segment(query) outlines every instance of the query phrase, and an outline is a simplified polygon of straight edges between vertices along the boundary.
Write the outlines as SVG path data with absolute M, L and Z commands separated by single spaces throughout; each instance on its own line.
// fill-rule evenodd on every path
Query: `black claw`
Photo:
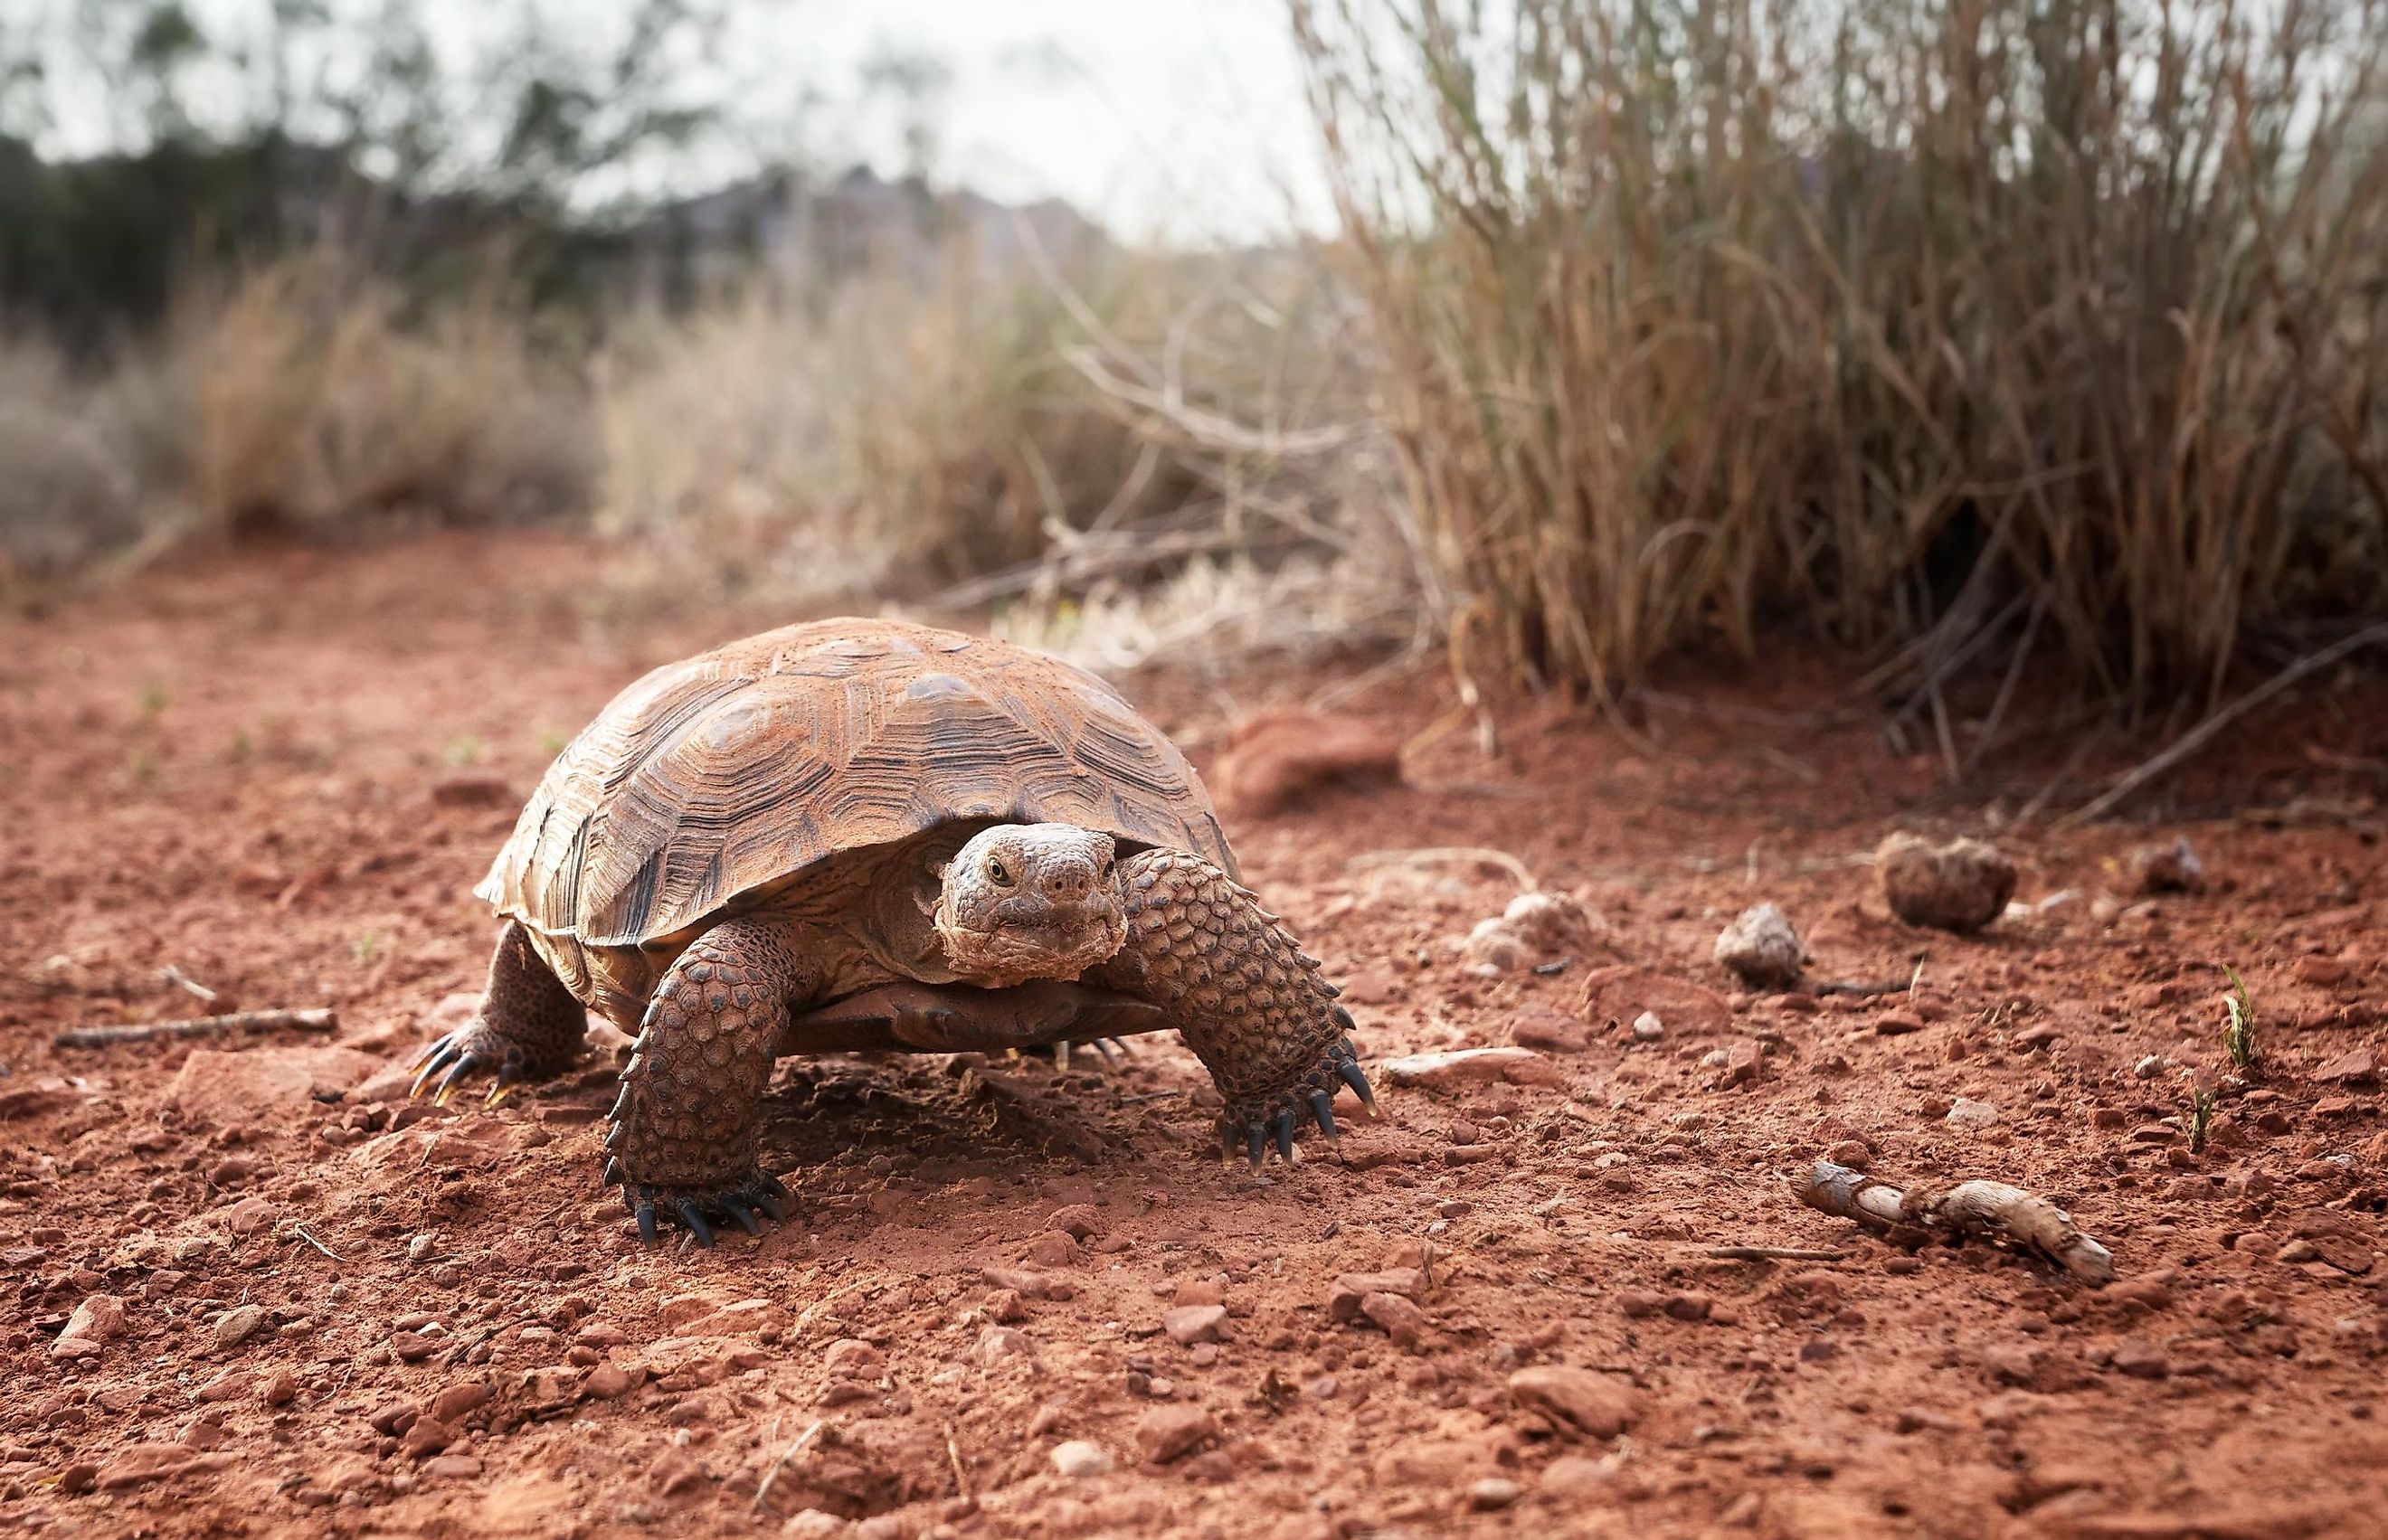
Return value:
M 756 1179 L 765 1190 L 780 1200 L 788 1200 L 791 1196 L 788 1189 L 770 1172 L 757 1170 Z
M 732 1221 L 738 1224 L 751 1235 L 760 1236 L 762 1232 L 761 1227 L 753 1211 L 736 1198 L 725 1196 L 719 1200 L 719 1205 L 726 1216 Z
M 710 1248 L 714 1242 L 713 1232 L 694 1201 L 681 1198 L 675 1205 L 677 1215 L 694 1236 L 696 1243 L 703 1248 Z
M 1359 1028 L 1348 1008 L 1340 1004 L 1330 1005 L 1331 1013 L 1341 1028 L 1347 1033 L 1356 1031 Z
M 445 1097 L 455 1084 L 464 1076 L 476 1067 L 477 1061 L 474 1055 L 468 1053 L 460 1056 L 442 1079 L 435 1095 L 435 1101 Z
M 610 1155 L 616 1153 L 626 1135 L 626 1125 L 616 1121 L 610 1127 L 603 1143 L 603 1149 Z
M 1340 1079 L 1352 1089 L 1365 1107 L 1373 1111 L 1375 1107 L 1375 1097 L 1365 1074 L 1356 1061 L 1345 1060 L 1336 1066 Z
M 1289 1107 L 1279 1112 L 1274 1125 L 1274 1140 L 1280 1158 L 1290 1165 L 1294 1155 L 1294 1113 Z
M 655 1210 L 652 1202 L 642 1201 L 635 1205 L 635 1215 L 638 1231 L 642 1243 L 651 1245 L 655 1243 L 658 1237 Z
M 1266 1133 L 1261 1125 L 1254 1123 L 1249 1127 L 1247 1136 L 1247 1154 L 1251 1168 L 1256 1173 L 1264 1167 L 1266 1143 Z
M 1326 1091 L 1312 1092 L 1309 1097 L 1309 1105 L 1324 1138 L 1331 1142 L 1337 1139 L 1338 1131 L 1331 1109 L 1331 1097 Z
M 418 1062 L 416 1074 L 409 1092 L 410 1099 L 420 1096 L 428 1079 L 463 1053 L 454 1042 L 455 1034 L 451 1033 L 434 1042 Z
M 753 1197 L 754 1205 L 775 1222 L 784 1222 L 788 1217 L 788 1210 L 780 1198 L 766 1193 L 756 1193 Z
M 602 1184 L 608 1187 L 621 1184 L 624 1179 L 623 1171 L 618 1158 L 608 1156 L 603 1171 Z

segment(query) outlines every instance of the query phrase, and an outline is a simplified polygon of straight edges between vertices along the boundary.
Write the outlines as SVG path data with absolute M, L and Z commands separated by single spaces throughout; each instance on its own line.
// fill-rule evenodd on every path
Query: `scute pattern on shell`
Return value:
M 689 927 L 734 898 L 831 854 L 900 840 L 953 818 L 1076 823 L 1137 845 L 1190 850 L 1232 873 L 1233 858 L 1201 782 L 1174 745 L 1098 677 L 1051 657 L 994 640 L 893 621 L 831 620 L 770 631 L 652 672 L 621 692 L 553 764 L 476 893 L 537 929 L 599 946 L 629 946 Z

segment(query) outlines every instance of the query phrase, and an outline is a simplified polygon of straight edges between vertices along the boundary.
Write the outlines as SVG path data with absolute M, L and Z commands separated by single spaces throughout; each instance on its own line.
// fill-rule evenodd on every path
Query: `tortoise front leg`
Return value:
M 759 1235 L 756 1210 L 782 1220 L 787 1190 L 756 1164 L 763 1100 L 780 1042 L 795 1011 L 817 994 L 817 972 L 803 960 L 789 928 L 755 918 L 726 920 L 701 936 L 667 971 L 648 1005 L 610 1117 L 604 1180 L 620 1183 L 643 1241 L 654 1241 L 658 1216 L 684 1224 L 701 1246 L 712 1244 L 711 1218 L 727 1218 Z
M 434 1074 L 446 1068 L 435 1099 L 443 1105 L 460 1079 L 483 1069 L 495 1072 L 488 1101 L 494 1105 L 519 1081 L 548 1079 L 569 1067 L 581 1054 L 586 1031 L 586 1009 L 540 957 L 521 922 L 509 920 L 501 935 L 490 964 L 482 1004 L 472 1021 L 429 1044 L 415 1063 L 416 1076 L 409 1094 L 419 1097 Z
M 1089 981 L 1149 998 L 1176 1017 L 1185 1041 L 1210 1071 L 1227 1105 L 1217 1128 L 1226 1151 L 1242 1147 L 1257 1168 L 1271 1142 L 1289 1161 L 1297 1129 L 1315 1123 L 1331 1142 L 1337 1134 L 1330 1106 L 1338 1088 L 1348 1084 L 1370 1108 L 1374 1100 L 1348 1035 L 1353 1020 L 1311 959 L 1251 893 L 1208 862 L 1188 852 L 1162 850 L 1139 853 L 1119 863 L 1127 936 L 1118 954 L 1086 975 Z

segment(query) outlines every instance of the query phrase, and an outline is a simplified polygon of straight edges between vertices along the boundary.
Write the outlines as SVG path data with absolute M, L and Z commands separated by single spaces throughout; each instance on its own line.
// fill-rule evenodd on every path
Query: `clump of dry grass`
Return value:
M 1617 691 L 1670 650 L 1720 639 L 1746 651 L 1786 614 L 1845 642 L 1908 644 L 1869 682 L 1924 692 L 1993 644 L 2052 643 L 2084 678 L 2142 703 L 2185 683 L 2213 688 L 2254 627 L 2376 604 L 2388 594 L 2388 9 L 2375 0 L 2299 0 L 2259 9 L 2228 0 L 1652 5 L 1646 0 L 1524 0 L 1465 8 L 1429 0 L 1296 0 L 1295 14 L 1378 345 L 1392 442 L 1433 556 L 1468 624 L 1490 625 L 1518 673 Z
M 1320 423 L 1352 394 L 1351 356 L 1339 310 L 1309 305 L 1316 267 L 1283 257 L 1165 257 L 1107 246 L 1058 263 L 1023 230 L 1024 262 L 990 263 L 958 243 L 932 261 L 823 282 L 762 281 L 686 314 L 645 313 L 622 325 L 595 369 L 608 468 L 600 527 L 649 543 L 731 587 L 799 588 L 814 598 L 908 598 L 945 610 L 998 606 L 1006 626 L 1055 637 L 1105 637 L 1092 648 L 1106 656 L 1179 634 L 1239 635 L 1257 606 L 1340 588 L 1332 611 L 1368 627 L 1394 618 L 1400 542 L 1378 538 L 1378 504 L 1353 498 L 1351 448 L 1365 435 Z
M 146 524 L 145 486 L 129 466 L 126 425 L 102 385 L 74 375 L 56 350 L 37 339 L 0 338 L 0 593 L 22 585 L 51 581 L 83 567 L 103 553 L 124 549 L 138 540 Z
M 587 397 L 571 361 L 541 355 L 527 314 L 493 289 L 410 318 L 401 297 L 327 251 L 248 271 L 224 293 L 190 297 L 165 341 L 159 361 L 159 435 L 179 465 L 193 519 L 201 528 L 233 534 L 270 530 L 320 534 L 387 514 L 453 524 L 516 522 L 585 511 L 591 499 L 597 466 L 589 434 Z

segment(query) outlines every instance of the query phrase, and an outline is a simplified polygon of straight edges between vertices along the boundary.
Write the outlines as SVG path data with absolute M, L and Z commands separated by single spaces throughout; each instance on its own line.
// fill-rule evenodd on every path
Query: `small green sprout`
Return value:
M 2244 982 L 2234 969 L 2226 964 L 2223 969 L 2232 984 L 2232 993 L 2227 1000 L 2228 1020 L 2225 1032 L 2225 1045 L 2234 1067 L 2243 1071 L 2252 1067 L 2256 1056 L 2252 1006 Z
M 353 944 L 353 954 L 355 963 L 359 967 L 368 966 L 376 959 L 380 951 L 380 939 L 375 931 L 369 929 L 359 934 Z
M 470 767 L 479 763 L 486 752 L 486 744 L 478 737 L 465 736 L 452 740 L 443 749 L 443 758 L 450 766 L 460 769 Z
M 2202 1087 L 2192 1087 L 2189 1132 L 2189 1149 L 2191 1154 L 2202 1154 L 2207 1144 L 2210 1122 L 2217 1103 L 2216 1091 Z

